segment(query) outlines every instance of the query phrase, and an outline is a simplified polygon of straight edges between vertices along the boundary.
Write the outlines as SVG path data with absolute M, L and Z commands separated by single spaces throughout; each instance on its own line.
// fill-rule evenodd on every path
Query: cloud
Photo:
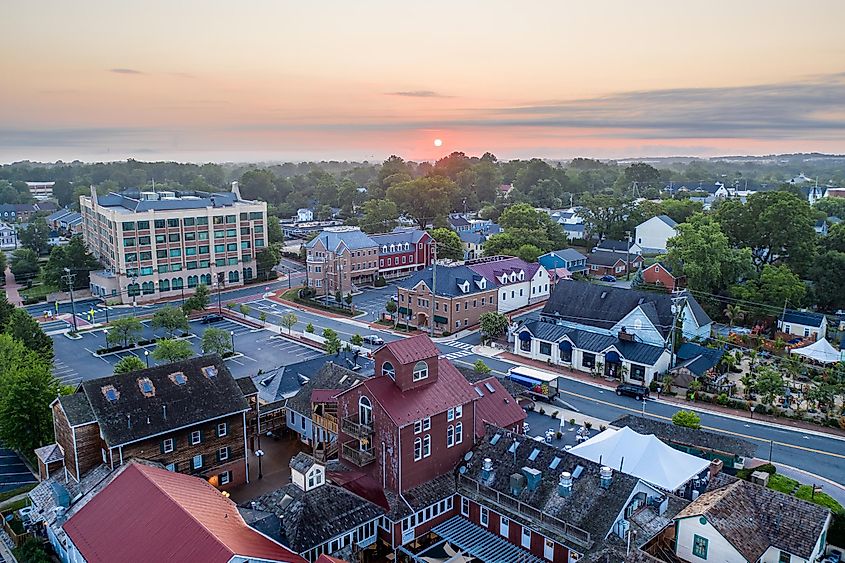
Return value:
M 113 68 L 109 69 L 110 74 L 111 73 L 127 75 L 142 75 L 146 73 L 135 69 L 127 68 Z
M 387 93 L 386 95 L 395 96 L 405 97 L 426 98 L 447 98 L 452 97 L 430 90 L 416 90 L 412 91 L 400 91 Z

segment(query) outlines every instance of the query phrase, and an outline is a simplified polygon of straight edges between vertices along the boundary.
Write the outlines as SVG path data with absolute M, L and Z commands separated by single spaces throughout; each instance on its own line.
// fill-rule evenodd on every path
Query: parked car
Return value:
M 208 324 L 224 320 L 224 317 L 220 314 L 215 313 L 211 313 L 206 315 L 201 318 L 201 324 Z
M 370 334 L 363 337 L 363 341 L 366 343 L 376 345 L 382 345 L 386 342 L 379 336 L 374 334 Z
M 638 400 L 649 397 L 649 391 L 648 387 L 629 383 L 622 383 L 616 387 L 616 394 L 620 396 L 624 395 L 634 397 Z
M 605 275 L 600 278 L 600 281 L 607 282 L 616 282 L 617 280 L 616 276 L 610 275 Z

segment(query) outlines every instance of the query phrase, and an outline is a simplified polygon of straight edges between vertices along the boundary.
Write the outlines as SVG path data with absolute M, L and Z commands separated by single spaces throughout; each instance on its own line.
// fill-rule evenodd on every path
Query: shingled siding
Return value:
M 75 480 L 79 481 L 79 476 L 76 471 L 75 456 L 75 444 L 73 438 L 73 433 L 66 416 L 60 404 L 57 400 L 52 406 L 53 413 L 54 433 L 57 444 L 61 447 L 65 457 L 65 465 L 67 469 L 73 476 Z
M 103 443 L 99 435 L 99 429 L 96 423 L 90 423 L 72 428 L 59 401 L 56 401 L 53 405 L 54 434 L 57 442 L 64 452 L 66 469 L 77 482 L 81 475 L 102 463 L 102 451 Z
M 243 415 L 239 414 L 188 427 L 184 429 L 160 435 L 127 445 L 122 447 L 122 458 L 124 463 L 133 457 L 155 461 L 164 465 L 175 464 L 176 472 L 202 476 L 206 478 L 220 474 L 236 461 L 242 470 L 238 473 L 233 473 L 231 485 L 241 484 L 247 479 L 243 469 L 246 453 L 244 443 L 244 430 Z M 174 451 L 163 455 L 161 447 L 163 440 L 173 437 L 174 443 Z M 194 445 L 190 444 L 191 432 L 199 430 L 203 433 L 201 443 Z M 203 455 L 203 467 L 197 471 L 193 469 L 192 460 L 195 455 Z M 217 437 L 217 425 L 223 421 L 228 424 L 227 435 L 223 437 Z M 229 458 L 224 461 L 218 461 L 218 451 L 224 447 L 229 447 Z M 114 465 L 120 464 L 118 449 L 113 449 Z

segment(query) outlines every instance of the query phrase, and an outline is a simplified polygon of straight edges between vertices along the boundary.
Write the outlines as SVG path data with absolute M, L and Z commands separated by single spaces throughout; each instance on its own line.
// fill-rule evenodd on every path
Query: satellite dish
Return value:
M 464 459 L 465 461 L 469 461 L 473 456 L 473 451 L 467 451 L 466 455 L 465 453 Z
M 459 469 L 459 473 L 462 475 L 466 473 L 467 472 L 467 468 L 464 466 L 460 466 Z

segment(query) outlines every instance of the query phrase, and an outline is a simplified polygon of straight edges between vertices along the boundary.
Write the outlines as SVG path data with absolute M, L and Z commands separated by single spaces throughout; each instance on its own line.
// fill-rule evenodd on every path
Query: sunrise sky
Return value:
M 394 153 L 410 159 L 433 159 L 457 150 L 476 155 L 489 150 L 501 158 L 540 156 L 549 158 L 743 154 L 813 151 L 845 154 L 845 1 L 619 1 L 460 0 L 417 2 L 353 0 L 126 1 L 4 0 L 0 11 L 0 160 L 113 160 L 122 158 L 233 161 L 334 159 L 381 160 Z

